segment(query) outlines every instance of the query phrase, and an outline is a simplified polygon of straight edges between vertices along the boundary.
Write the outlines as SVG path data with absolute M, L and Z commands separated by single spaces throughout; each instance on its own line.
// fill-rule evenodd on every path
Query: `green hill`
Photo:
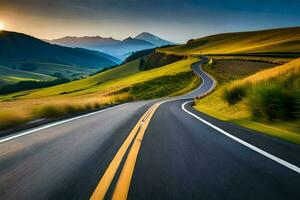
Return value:
M 36 73 L 19 70 L 7 68 L 7 67 L 0 66 L 0 87 L 6 84 L 12 84 L 21 81 L 46 81 L 53 80 L 56 78 L 47 75 Z
M 161 49 L 157 51 L 162 52 L 173 54 L 245 54 L 243 53 L 274 54 L 280 53 L 291 54 L 296 53 L 300 54 L 300 27 L 293 27 L 291 28 L 287 28 L 264 30 L 259 31 L 243 32 L 226 33 L 214 35 L 192 40 L 188 41 L 187 44 Z
M 192 58 L 173 63 L 162 67 L 146 71 L 139 71 L 139 59 L 125 64 L 121 66 L 89 77 L 84 79 L 50 87 L 40 89 L 36 90 L 31 90 L 14 93 L 7 95 L 0 96 L 0 101 L 12 100 L 19 99 L 31 99 L 36 102 L 36 98 L 42 99 L 41 98 L 49 97 L 57 99 L 60 98 L 78 97 L 82 98 L 87 95 L 93 97 L 98 95 L 103 96 L 109 95 L 114 92 L 116 92 L 132 85 L 144 82 L 163 76 L 178 74 L 184 72 L 190 72 L 191 70 L 190 65 L 198 59 Z
M 225 72 L 220 70 L 221 65 L 213 64 L 209 67 L 206 67 L 206 70 L 213 74 L 219 84 L 216 90 L 211 94 L 203 98 L 196 101 L 196 109 L 207 114 L 223 120 L 233 122 L 246 127 L 252 129 L 277 137 L 282 138 L 300 144 L 300 128 L 299 124 L 300 116 L 300 58 L 293 60 L 286 64 L 259 71 L 249 76 L 243 78 L 239 78 L 233 81 L 221 81 L 222 77 L 226 76 L 233 75 L 233 70 Z M 239 69 L 244 68 L 244 64 L 240 64 Z M 249 68 L 252 66 L 245 66 Z
M 90 88 L 97 87 L 101 84 L 108 81 L 112 79 L 120 78 L 126 76 L 139 72 L 139 59 L 136 60 L 128 63 L 127 63 L 116 68 L 105 71 L 106 72 L 99 73 L 81 80 L 75 81 L 68 83 L 51 87 L 37 90 L 28 91 L 24 91 L 27 95 L 23 97 L 29 98 L 33 97 L 31 96 L 40 97 L 53 95 L 70 94 L 75 94 L 75 95 L 79 92 L 83 93 Z M 12 94 L 13 96 L 16 94 Z
M 99 73 L 84 79 L 46 88 L 23 91 L 0 96 L 0 111 L 0 129 L 36 119 L 54 117 L 70 114 L 87 110 L 97 109 L 101 107 L 128 101 L 163 97 L 164 96 L 172 96 L 187 93 L 199 85 L 199 79 L 191 72 L 191 64 L 199 60 L 196 58 L 189 58 L 161 67 L 145 71 L 139 71 L 140 59 L 125 64 L 116 68 Z
M 65 47 L 48 43 L 38 39 L 31 36 L 20 33 L 5 31 L 0 31 L 0 61 L 4 61 L 15 62 L 15 61 L 30 62 L 34 61 L 37 62 L 48 62 L 49 60 L 54 61 L 50 63 L 65 63 L 78 66 L 85 67 L 101 69 L 102 68 L 112 66 L 117 64 L 117 63 L 108 58 L 107 54 L 101 53 L 89 52 L 89 50 L 85 50 L 73 48 Z
M 39 62 L 1 62 L 0 60 L 0 65 L 4 66 L 11 69 L 15 69 L 30 72 L 44 74 L 50 76 L 57 76 L 57 75 L 70 79 L 75 79 L 88 76 L 89 75 L 96 72 L 98 70 L 97 69 L 78 67 L 73 65 L 61 64 L 57 63 Z

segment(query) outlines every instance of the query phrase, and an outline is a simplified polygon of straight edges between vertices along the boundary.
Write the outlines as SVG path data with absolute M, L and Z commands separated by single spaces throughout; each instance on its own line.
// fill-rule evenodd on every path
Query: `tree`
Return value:
M 141 58 L 140 61 L 139 67 L 140 71 L 144 71 L 145 69 L 145 62 L 143 58 Z

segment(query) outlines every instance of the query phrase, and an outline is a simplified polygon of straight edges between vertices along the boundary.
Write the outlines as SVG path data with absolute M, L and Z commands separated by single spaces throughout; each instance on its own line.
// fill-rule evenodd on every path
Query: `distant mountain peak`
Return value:
M 152 36 L 156 37 L 156 36 L 148 32 L 144 32 L 140 33 L 140 34 L 135 37 L 137 38 L 143 36 Z
M 173 42 L 169 42 L 169 41 L 163 39 L 156 36 L 155 35 L 148 32 L 143 32 L 141 33 L 134 38 L 137 39 L 138 39 L 146 41 L 155 45 L 156 46 L 163 46 L 173 44 Z
M 133 38 L 129 36 L 129 37 L 126 38 L 122 41 L 133 40 Z
M 91 36 L 76 37 L 74 36 L 67 36 L 53 40 L 44 40 L 50 43 L 55 44 L 71 47 L 76 47 L 94 50 L 110 54 L 117 57 L 123 58 L 122 56 L 126 54 L 131 52 L 163 46 L 168 45 L 173 43 L 162 39 L 148 32 L 143 32 L 135 37 L 128 37 L 123 40 L 117 40 L 111 37 Z
M 128 44 L 143 45 L 147 45 L 154 46 L 153 44 L 147 41 L 140 39 L 129 37 L 128 37 L 122 41 L 119 42 L 119 44 Z

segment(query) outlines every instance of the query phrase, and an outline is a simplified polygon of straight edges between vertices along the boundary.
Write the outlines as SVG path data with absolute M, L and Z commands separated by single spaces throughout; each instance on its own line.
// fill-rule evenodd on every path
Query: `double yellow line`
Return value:
M 127 197 L 137 157 L 141 144 L 143 137 L 153 115 L 161 103 L 156 103 L 148 109 L 146 113 L 142 116 L 138 122 L 132 130 L 122 145 L 109 165 L 97 186 L 90 199 L 91 200 L 102 200 L 105 196 L 119 167 L 121 162 L 127 151 L 133 140 L 133 143 L 123 167 L 115 188 L 113 193 L 112 200 L 123 200 L 127 199 Z

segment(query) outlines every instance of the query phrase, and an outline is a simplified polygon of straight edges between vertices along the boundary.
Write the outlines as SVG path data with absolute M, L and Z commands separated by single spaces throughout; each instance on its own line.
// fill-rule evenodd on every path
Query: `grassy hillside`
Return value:
M 276 66 L 276 64 L 271 63 L 261 62 L 242 60 L 214 60 L 214 59 L 204 66 L 204 68 L 208 73 L 212 75 L 217 79 L 219 84 L 221 84 L 238 79 L 245 78 L 245 77 L 260 71 Z
M 255 55 L 250 56 L 244 55 L 211 55 L 207 57 L 214 59 L 212 60 L 222 60 L 241 61 L 253 61 L 261 63 L 261 62 L 274 64 L 281 65 L 279 64 L 284 64 L 296 58 L 291 57 L 284 57 L 283 55 L 269 56 L 258 55 L 254 56 Z
M 223 120 L 230 121 L 241 125 L 250 128 L 278 137 L 297 143 L 300 143 L 300 71 L 300 59 L 296 59 L 288 63 L 277 67 L 276 67 L 257 72 L 253 75 L 224 84 L 218 87 L 216 91 L 210 95 L 197 101 L 196 106 L 198 110 Z M 219 74 L 216 70 L 210 69 L 216 72 L 213 73 Z M 216 76 L 218 80 L 221 77 Z
M 117 68 L 112 69 L 78 81 L 42 89 L 37 90 L 25 91 L 20 92 L 4 96 L 0 96 L 0 107 L 3 108 L 0 112 L 0 123 L 2 128 L 38 118 L 58 116 L 80 111 L 98 108 L 109 104 L 109 105 L 127 101 L 152 98 L 156 97 L 177 95 L 188 92 L 199 84 L 199 80 L 192 74 L 191 68 L 191 64 L 197 61 L 197 58 L 192 58 L 183 60 L 158 68 L 146 71 L 139 72 L 139 60 L 135 60 Z
M 96 69 L 79 67 L 73 65 L 61 64 L 57 63 L 39 62 L 1 62 L 0 60 L 0 65 L 4 66 L 8 68 L 21 70 L 26 72 L 27 71 L 35 73 L 44 74 L 50 76 L 55 76 L 59 75 L 65 78 L 72 79 L 78 79 L 84 77 L 86 77 L 91 74 L 97 71 Z M 28 68 L 32 68 L 33 66 L 34 70 Z
M 19 70 L 11 69 L 6 67 L 0 66 L 0 87 L 6 84 L 13 84 L 20 81 L 46 81 L 53 80 L 56 78 L 46 75 L 32 72 L 28 72 Z
M 285 28 L 268 30 L 247 32 L 226 33 L 209 36 L 193 40 L 190 40 L 186 45 L 177 46 L 161 49 L 159 50 L 160 52 L 180 54 L 230 54 L 253 53 L 287 53 L 287 55 L 293 53 L 300 53 L 300 27 L 294 27 L 292 28 Z
M 42 89 L 35 91 L 30 91 L 25 95 L 20 98 L 24 98 L 22 99 L 39 98 L 49 96 L 59 95 L 68 96 L 75 96 L 95 93 L 106 92 L 110 92 L 127 87 L 131 85 L 153 79 L 160 76 L 177 74 L 182 72 L 191 71 L 188 67 L 183 71 L 182 71 L 176 67 L 187 63 L 186 66 L 189 66 L 190 63 L 196 59 L 191 59 L 184 61 L 180 61 L 173 64 L 167 65 L 163 67 L 152 70 L 137 73 L 135 73 L 139 71 L 139 60 L 137 60 L 127 63 L 124 65 L 95 75 L 81 80 L 68 83 L 52 87 Z
M 69 83 L 56 86 L 42 89 L 36 91 L 32 91 L 30 92 L 25 96 L 22 98 L 28 98 L 49 96 L 56 95 L 62 95 L 74 96 L 91 92 L 92 88 L 95 91 L 103 84 L 112 79 L 119 78 L 135 73 L 139 71 L 139 60 L 135 60 L 119 67 L 91 76 L 81 80 L 75 81 Z

